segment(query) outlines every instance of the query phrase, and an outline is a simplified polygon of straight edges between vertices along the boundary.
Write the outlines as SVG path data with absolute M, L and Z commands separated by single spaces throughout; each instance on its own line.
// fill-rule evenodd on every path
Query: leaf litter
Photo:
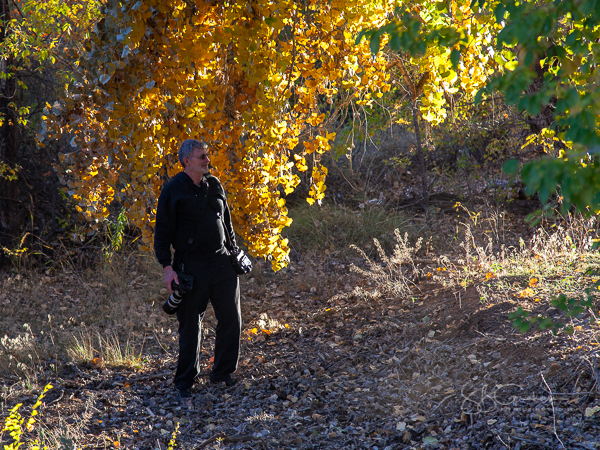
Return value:
M 176 322 L 160 313 L 160 283 L 136 274 L 122 282 L 131 288 L 73 283 L 57 274 L 37 283 L 31 279 L 11 280 L 10 290 L 3 289 L 3 302 L 13 319 L 2 319 L 0 335 L 24 336 L 16 324 L 30 323 L 37 345 L 38 357 L 13 354 L 21 363 L 19 376 L 9 372 L 2 376 L 2 417 L 18 401 L 31 408 L 40 385 L 50 380 L 55 387 L 47 394 L 39 416 L 47 439 L 93 448 L 166 449 L 178 424 L 178 448 L 297 449 L 321 448 L 394 449 L 414 448 L 467 449 L 600 448 L 600 393 L 598 363 L 598 323 L 590 312 L 574 319 L 574 335 L 541 332 L 517 333 L 508 317 L 519 304 L 532 299 L 490 290 L 483 302 L 480 284 L 444 286 L 426 278 L 410 296 L 386 297 L 350 270 L 350 262 L 358 265 L 366 261 L 338 261 L 306 258 L 276 276 L 258 268 L 251 278 L 242 280 L 244 328 L 237 386 L 227 388 L 208 384 L 216 320 L 208 313 L 203 344 L 204 369 L 193 389 L 193 404 L 189 408 L 178 403 L 172 383 L 177 351 Z M 66 362 L 49 342 L 89 327 L 106 337 L 115 315 L 127 319 L 117 332 L 132 333 L 142 347 L 138 366 L 114 366 L 97 357 L 86 363 Z M 132 288 L 147 293 L 130 305 L 99 302 L 108 289 L 117 289 L 123 297 Z M 535 287 L 530 278 L 521 278 L 521 289 Z M 53 329 L 47 323 L 46 315 L 52 315 Z M 98 311 L 88 311 L 93 303 Z

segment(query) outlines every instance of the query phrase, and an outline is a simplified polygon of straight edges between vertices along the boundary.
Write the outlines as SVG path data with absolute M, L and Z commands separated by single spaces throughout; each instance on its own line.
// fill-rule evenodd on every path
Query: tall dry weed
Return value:
M 502 275 L 516 275 L 534 273 L 547 276 L 559 273 L 575 263 L 600 264 L 600 254 L 593 248 L 597 238 L 596 217 L 584 220 L 579 220 L 563 225 L 554 226 L 548 229 L 539 227 L 528 242 L 521 240 L 518 248 L 512 248 L 504 257 L 500 266 Z
M 593 246 L 598 240 L 598 220 L 597 216 L 587 217 L 579 214 L 562 216 L 556 216 L 554 223 L 545 222 L 537 226 L 529 239 L 516 234 L 514 229 L 505 229 L 506 225 L 498 211 L 484 209 L 478 212 L 471 211 L 461 204 L 456 205 L 465 213 L 467 219 L 461 223 L 463 238 L 459 245 L 464 257 L 456 261 L 464 265 L 464 271 L 481 272 L 491 272 L 497 275 L 517 275 L 534 273 L 543 274 L 550 274 L 576 260 L 588 257 L 593 259 L 598 255 Z M 515 236 L 513 245 L 508 245 L 505 236 L 510 235 Z
M 37 366 L 40 360 L 35 336 L 29 324 L 23 324 L 24 331 L 12 337 L 6 334 L 0 338 L 0 370 L 6 373 L 15 373 L 24 378 L 28 386 L 33 386 L 37 381 Z
M 414 261 L 414 257 L 421 247 L 422 242 L 422 238 L 418 239 L 414 247 L 410 245 L 407 232 L 403 237 L 398 229 L 394 229 L 394 235 L 396 243 L 392 253 L 389 257 L 377 239 L 372 239 L 376 248 L 379 261 L 372 260 L 362 249 L 355 245 L 349 246 L 358 252 L 366 261 L 368 269 L 364 269 L 360 268 L 354 264 L 351 264 L 350 269 L 374 283 L 383 295 L 399 296 L 409 294 L 414 283 L 410 279 L 417 271 Z

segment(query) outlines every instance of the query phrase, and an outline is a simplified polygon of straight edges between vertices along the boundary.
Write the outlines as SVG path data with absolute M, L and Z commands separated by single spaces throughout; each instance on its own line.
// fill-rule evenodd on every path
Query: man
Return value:
M 229 233 L 230 243 L 235 246 L 234 234 L 224 189 L 217 178 L 209 174 L 209 159 L 206 143 L 189 138 L 181 144 L 178 155 L 184 171 L 179 173 L 163 188 L 158 201 L 154 245 L 156 256 L 164 270 L 164 277 L 168 290 L 172 293 L 172 281 L 179 285 L 178 272 L 194 276 L 192 291 L 184 295 L 176 311 L 179 324 L 179 353 L 177 369 L 174 382 L 180 399 L 185 402 L 191 398 L 191 389 L 194 379 L 200 373 L 199 346 L 202 320 L 210 299 L 217 320 L 214 362 L 209 381 L 233 386 L 236 382 L 230 377 L 237 367 L 240 345 L 241 319 L 239 285 L 237 275 L 232 266 L 225 246 L 226 240 L 225 233 Z M 172 262 L 171 245 L 176 250 Z

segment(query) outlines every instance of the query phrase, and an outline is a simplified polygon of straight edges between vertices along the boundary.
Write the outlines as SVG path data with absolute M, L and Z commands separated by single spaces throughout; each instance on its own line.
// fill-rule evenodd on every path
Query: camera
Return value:
M 172 293 L 163 305 L 163 309 L 166 313 L 170 315 L 174 314 L 177 310 L 182 299 L 184 295 L 191 291 L 193 286 L 193 277 L 182 273 L 178 274 L 179 284 L 175 283 L 173 279 L 171 283 Z
M 239 275 L 248 274 L 252 269 L 252 264 L 248 256 L 239 248 L 234 248 L 230 253 L 230 260 L 235 272 Z

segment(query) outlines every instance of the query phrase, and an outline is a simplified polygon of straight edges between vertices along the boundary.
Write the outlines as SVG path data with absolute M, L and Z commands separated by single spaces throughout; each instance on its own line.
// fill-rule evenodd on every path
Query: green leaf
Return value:
M 519 171 L 520 164 L 518 160 L 514 159 L 507 161 L 503 166 L 503 172 L 507 174 L 513 175 L 517 175 Z
M 531 327 L 531 323 L 529 321 L 523 320 L 518 327 L 520 332 L 524 333 L 528 331 Z
M 391 33 L 391 36 L 390 40 L 389 45 L 392 50 L 399 50 L 401 47 L 401 40 L 398 32 L 396 31 Z
M 458 68 L 458 65 L 460 61 L 461 54 L 459 50 L 455 49 L 453 49 L 450 55 L 450 59 L 454 68 Z
M 568 54 L 568 52 L 560 45 L 556 45 L 552 48 L 553 50 L 555 55 L 559 57 L 561 59 L 565 58 Z
M 496 22 L 499 23 L 503 21 L 504 15 L 506 11 L 506 8 L 504 4 L 502 3 L 500 3 L 496 8 L 494 12 L 496 18 Z
M 363 39 L 364 38 L 370 39 L 370 37 L 373 33 L 373 30 L 364 30 L 359 33 L 358 34 L 355 40 L 355 45 L 358 45 Z
M 370 49 L 372 54 L 375 54 L 379 52 L 380 48 L 380 40 L 381 38 L 379 32 L 376 32 L 371 38 L 370 45 Z

